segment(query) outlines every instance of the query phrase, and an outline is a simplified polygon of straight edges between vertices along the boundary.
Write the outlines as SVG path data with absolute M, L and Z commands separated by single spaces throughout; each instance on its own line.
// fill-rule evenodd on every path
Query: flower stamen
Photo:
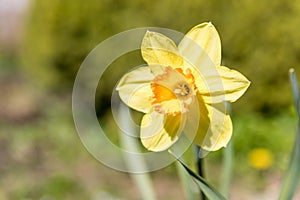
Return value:
M 185 82 L 182 82 L 178 83 L 174 90 L 174 93 L 178 96 L 184 97 L 189 95 L 191 90 L 189 85 Z
M 181 69 L 177 68 L 175 69 L 168 66 L 163 74 L 157 75 L 151 83 L 151 88 L 154 95 L 152 98 L 152 104 L 154 107 L 156 112 L 163 114 L 176 115 L 182 113 L 188 112 L 188 107 L 193 101 L 195 93 L 194 77 L 188 69 L 185 74 Z

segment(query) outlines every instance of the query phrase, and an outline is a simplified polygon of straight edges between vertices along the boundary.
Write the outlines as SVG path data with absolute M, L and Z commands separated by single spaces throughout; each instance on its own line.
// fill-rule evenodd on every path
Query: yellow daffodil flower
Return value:
M 246 91 L 250 83 L 242 74 L 221 65 L 221 45 L 219 36 L 214 26 L 210 23 L 203 23 L 194 27 L 187 33 L 178 46 L 169 38 L 159 33 L 147 31 L 143 39 L 141 47 L 142 58 L 147 62 L 148 67 L 140 67 L 124 75 L 117 86 L 117 90 L 122 101 L 130 107 L 145 114 L 141 122 L 140 139 L 145 148 L 152 151 L 162 151 L 167 149 L 178 140 L 182 131 L 195 143 L 203 149 L 207 151 L 214 151 L 226 146 L 230 139 L 232 134 L 232 123 L 230 117 L 227 112 L 224 102 L 234 102 Z M 193 129 L 195 133 L 191 133 Z

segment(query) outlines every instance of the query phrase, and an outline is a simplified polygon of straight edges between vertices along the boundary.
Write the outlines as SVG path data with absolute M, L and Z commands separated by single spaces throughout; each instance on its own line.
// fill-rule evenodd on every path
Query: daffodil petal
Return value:
M 185 122 L 184 116 L 180 114 L 175 116 L 159 114 L 159 113 L 154 111 L 144 115 L 141 124 L 141 141 L 145 148 L 151 151 L 159 152 L 157 151 L 163 151 L 167 149 L 177 141 L 183 129 Z
M 169 38 L 159 33 L 148 31 L 147 31 L 143 39 L 141 47 L 141 51 L 143 59 L 148 63 L 151 70 L 155 75 L 159 74 L 163 72 L 165 67 L 169 66 L 175 68 L 180 66 L 183 64 L 183 60 L 181 56 L 179 54 L 178 49 L 175 43 Z
M 223 104 L 219 104 L 211 105 L 205 104 L 208 108 L 210 120 L 210 125 L 208 131 L 201 147 L 205 150 L 208 151 L 214 151 L 218 150 L 223 147 L 227 147 L 226 146 L 230 140 L 233 131 L 232 122 L 229 114 L 224 111 L 224 106 Z
M 196 133 L 190 132 L 186 132 L 187 136 L 203 149 L 207 151 L 215 151 L 221 148 L 226 146 L 230 139 L 232 134 L 232 123 L 230 117 L 227 112 L 225 105 L 221 103 L 212 105 L 206 104 L 200 94 L 198 92 L 197 97 L 198 100 L 197 103 L 199 107 L 200 115 L 199 122 Z M 194 119 L 187 118 L 186 126 L 192 126 L 193 123 L 195 123 Z
M 150 86 L 150 82 L 154 79 L 154 77 L 150 71 L 150 67 L 140 67 L 124 75 L 121 79 L 116 88 L 122 101 L 130 107 L 136 110 L 144 113 L 148 113 L 152 107 L 151 103 L 150 98 L 153 94 Z
M 199 89 L 200 92 L 207 103 L 218 103 L 223 101 L 234 102 L 242 96 L 246 91 L 250 84 L 250 82 L 247 78 L 237 71 L 228 68 L 223 66 L 220 66 L 216 68 L 218 72 L 205 77 L 204 79 L 196 79 L 196 86 L 201 85 Z M 201 86 L 206 86 L 207 87 L 201 87 Z
M 178 47 L 181 54 L 182 54 L 185 58 L 188 54 L 190 58 L 192 54 L 193 55 L 197 57 L 200 61 L 204 55 L 202 54 L 207 54 L 216 66 L 220 66 L 221 60 L 221 43 L 219 35 L 217 31 L 210 21 L 209 23 L 203 23 L 196 26 L 191 29 L 185 36 L 180 43 Z M 197 65 L 197 67 L 199 62 L 197 62 L 194 58 L 192 62 L 192 63 Z

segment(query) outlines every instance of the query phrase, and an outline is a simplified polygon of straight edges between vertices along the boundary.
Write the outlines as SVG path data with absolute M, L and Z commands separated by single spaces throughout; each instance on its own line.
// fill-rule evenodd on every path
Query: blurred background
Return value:
M 273 199 L 277 196 L 284 171 L 288 163 L 294 141 L 296 128 L 296 119 L 288 77 L 288 69 L 293 66 L 300 76 L 300 5 L 296 0 L 262 1 L 243 0 L 237 1 L 204 0 L 192 1 L 166 0 L 162 1 L 116 0 L 80 0 L 74 1 L 50 0 L 0 0 L 0 199 L 140 199 L 138 191 L 128 174 L 115 171 L 101 164 L 88 153 L 80 142 L 73 123 L 71 105 L 72 88 L 77 71 L 86 56 L 97 44 L 115 34 L 132 28 L 153 26 L 173 29 L 184 33 L 199 23 L 210 21 L 215 25 L 221 37 L 222 45 L 223 64 L 244 74 L 252 83 L 248 91 L 238 102 L 233 104 L 234 142 L 235 155 L 234 164 L 234 178 L 231 193 L 231 199 Z M 123 56 L 114 62 L 101 79 L 96 97 L 96 107 L 100 123 L 110 131 L 115 131 L 110 108 L 110 97 L 117 80 L 130 68 L 143 62 L 138 51 Z M 151 173 L 159 199 L 185 199 L 174 166 L 170 166 L 157 172 Z M 219 170 L 222 160 L 222 151 L 209 154 L 205 161 L 206 174 L 209 180 L 218 188 Z

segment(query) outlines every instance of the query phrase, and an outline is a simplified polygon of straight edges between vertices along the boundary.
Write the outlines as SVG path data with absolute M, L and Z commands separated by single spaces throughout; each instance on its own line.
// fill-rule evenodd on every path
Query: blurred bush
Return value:
M 247 94 L 236 105 L 235 113 L 252 110 L 267 113 L 273 112 L 286 107 L 291 103 L 291 96 L 285 92 L 289 91 L 288 68 L 292 66 L 298 67 L 300 59 L 300 41 L 298 37 L 300 30 L 300 6 L 293 0 L 268 1 L 264 0 L 255 3 L 251 0 L 231 1 L 221 1 L 217 0 L 205 1 L 187 1 L 183 2 L 178 0 L 154 1 L 145 1 L 131 0 L 127 1 L 115 0 L 91 0 L 87 1 L 79 0 L 71 2 L 58 0 L 48 1 L 40 1 L 34 0 L 32 4 L 31 11 L 28 17 L 25 36 L 23 40 L 23 47 L 20 54 L 20 59 L 25 71 L 39 85 L 53 91 L 70 91 L 77 71 L 85 57 L 98 43 L 111 36 L 125 30 L 138 27 L 155 26 L 169 28 L 180 31 L 184 33 L 197 24 L 206 21 L 212 21 L 219 31 L 222 40 L 223 50 L 223 64 L 232 68 L 237 69 L 243 73 L 253 82 Z M 101 80 L 102 87 L 112 89 L 120 74 L 114 72 Z M 99 101 L 104 102 L 101 110 L 105 110 L 109 103 L 111 92 L 106 89 L 99 91 Z M 120 65 L 132 67 L 132 59 L 125 59 Z

